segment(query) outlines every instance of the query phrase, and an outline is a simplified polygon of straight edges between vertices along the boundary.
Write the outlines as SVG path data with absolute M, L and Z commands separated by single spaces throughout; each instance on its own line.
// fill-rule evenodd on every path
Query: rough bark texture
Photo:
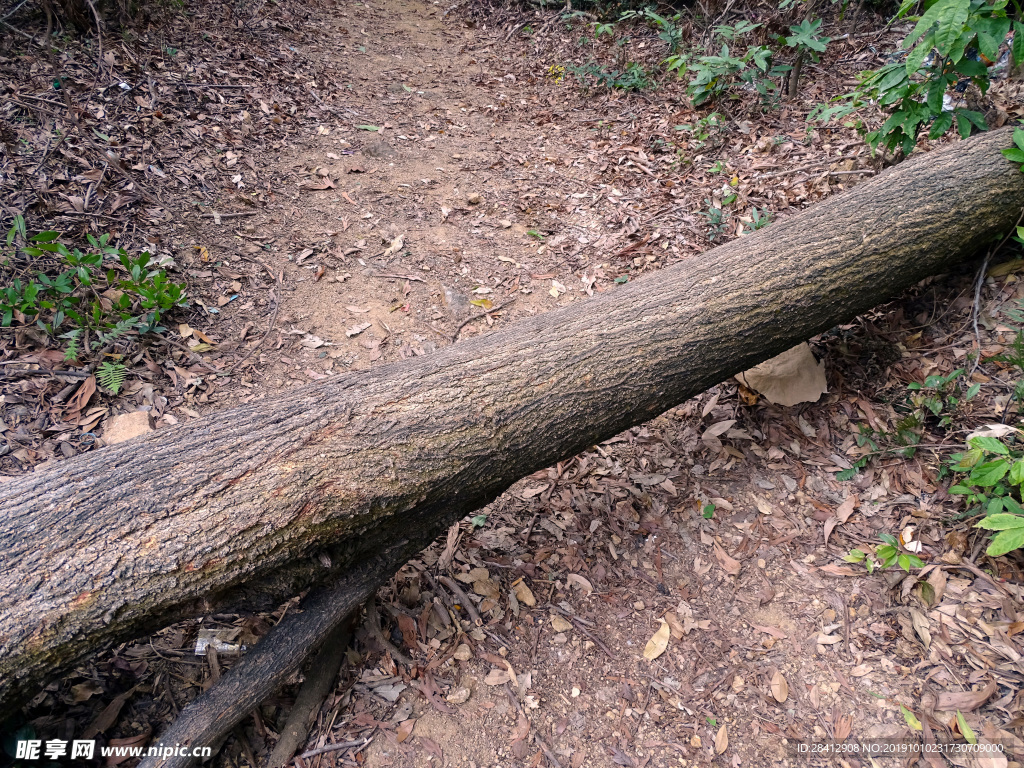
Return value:
M 925 155 L 771 227 L 614 290 L 423 357 L 317 383 L 284 395 L 144 436 L 0 485 L 0 717 L 86 655 L 175 620 L 231 605 L 265 606 L 339 573 L 389 544 L 423 539 L 496 497 L 514 481 L 646 420 L 794 344 L 862 312 L 1008 231 L 1024 205 L 1024 176 L 998 152 L 1011 144 L 1008 131 L 998 131 Z

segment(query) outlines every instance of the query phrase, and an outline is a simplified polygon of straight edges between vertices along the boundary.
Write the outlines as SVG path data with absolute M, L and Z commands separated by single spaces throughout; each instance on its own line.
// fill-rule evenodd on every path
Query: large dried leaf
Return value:
M 727 725 L 723 723 L 716 735 L 714 745 L 716 754 L 720 755 L 724 753 L 728 747 L 729 743 Z
M 761 394 L 774 404 L 785 406 L 791 406 L 805 402 L 817 402 L 822 394 L 828 392 L 824 364 L 815 360 L 809 345 L 805 342 L 735 377 L 739 381 L 749 388 Z
M 937 695 L 935 709 L 939 711 L 973 711 L 989 700 L 997 691 L 997 685 L 991 679 L 980 691 L 942 692 Z

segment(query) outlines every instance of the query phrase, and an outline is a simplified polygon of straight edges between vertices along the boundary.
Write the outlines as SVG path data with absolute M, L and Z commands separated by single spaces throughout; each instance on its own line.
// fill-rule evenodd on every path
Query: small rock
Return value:
M 471 307 L 469 298 L 464 294 L 457 292 L 448 286 L 442 285 L 444 303 L 455 319 L 460 320 L 465 318 L 469 315 Z
M 483 198 L 479 193 L 474 193 L 467 194 L 467 202 L 471 205 L 476 205 L 482 202 Z
M 383 140 L 379 140 L 368 145 L 362 149 L 362 153 L 367 156 L 378 159 L 384 159 L 396 156 L 396 150 Z
M 537 603 L 535 596 L 527 585 L 523 581 L 519 581 L 514 587 L 513 589 L 515 596 L 519 602 L 529 607 L 534 607 Z
M 551 619 L 551 625 L 555 631 L 561 633 L 570 631 L 572 628 L 572 624 L 560 616 L 553 616 Z
M 106 445 L 113 445 L 153 431 L 150 422 L 150 414 L 143 410 L 112 417 L 106 424 L 103 435 L 103 440 Z
M 471 692 L 467 687 L 459 687 L 446 696 L 446 700 L 451 703 L 457 705 L 465 703 L 470 698 Z

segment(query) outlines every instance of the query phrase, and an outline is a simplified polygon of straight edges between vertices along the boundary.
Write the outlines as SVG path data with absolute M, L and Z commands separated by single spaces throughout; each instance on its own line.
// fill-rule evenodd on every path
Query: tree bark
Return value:
M 998 151 L 1011 145 L 1009 131 L 997 131 L 915 158 L 811 209 L 646 278 L 426 356 L 332 379 L 119 444 L 0 485 L 0 718 L 86 656 L 171 622 L 229 607 L 264 608 L 325 580 L 351 572 L 375 553 L 404 542 L 422 542 L 498 495 L 517 480 L 646 420 L 735 374 L 878 304 L 1010 230 L 1024 205 L 1024 175 Z

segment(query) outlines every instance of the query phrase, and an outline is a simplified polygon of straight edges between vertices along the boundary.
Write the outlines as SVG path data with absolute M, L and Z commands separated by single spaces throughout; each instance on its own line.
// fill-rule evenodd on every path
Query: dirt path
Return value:
M 294 364 L 274 365 L 268 372 L 270 386 L 281 386 L 295 370 L 323 372 L 364 368 L 376 361 L 427 353 L 448 343 L 465 320 L 515 299 L 515 306 L 501 311 L 500 320 L 553 307 L 557 300 L 539 290 L 541 273 L 571 283 L 567 259 L 552 259 L 552 243 L 543 240 L 556 216 L 532 201 L 555 172 L 555 156 L 547 168 L 545 139 L 530 124 L 495 120 L 503 102 L 516 97 L 515 76 L 486 71 L 475 50 L 484 47 L 472 31 L 442 20 L 438 6 L 391 0 L 378 4 L 349 6 L 324 23 L 323 33 L 336 42 L 298 53 L 316 61 L 345 87 L 345 108 L 325 113 L 317 132 L 302 136 L 284 151 L 271 173 L 284 180 L 284 215 L 250 225 L 251 232 L 278 232 L 270 244 L 277 257 L 273 269 L 286 275 L 279 328 L 284 332 L 304 331 L 330 345 L 301 351 Z M 585 182 L 573 184 L 570 161 L 560 162 L 557 183 L 544 196 L 558 196 L 564 188 L 585 189 Z M 528 154 L 527 168 L 511 169 L 507 158 L 520 149 Z M 476 333 L 489 319 L 472 320 L 462 333 Z
M 885 582 L 840 563 L 844 548 L 823 544 L 825 523 L 840 513 L 864 542 L 892 526 L 900 504 L 926 505 L 934 490 L 923 479 L 910 498 L 895 491 L 892 477 L 854 489 L 821 471 L 849 446 L 851 422 L 844 410 L 825 404 L 796 412 L 738 407 L 727 386 L 517 487 L 489 509 L 482 529 L 464 525 L 455 551 L 429 553 L 396 581 L 393 614 L 418 618 L 418 632 L 392 635 L 420 664 L 415 674 L 371 650 L 350 694 L 335 701 L 333 731 L 323 730 L 316 744 L 368 734 L 367 722 L 386 721 L 366 755 L 366 765 L 570 766 L 769 765 L 896 765 L 895 759 L 800 755 L 796 744 L 863 739 L 900 742 L 912 736 L 900 705 L 919 711 L 927 688 L 969 692 L 990 678 L 961 666 L 975 637 L 965 602 L 1006 621 L 999 591 L 987 582 L 944 577 L 931 613 L 894 603 Z M 433 351 L 461 333 L 483 332 L 491 317 L 461 323 L 495 305 L 499 324 L 573 300 L 697 249 L 692 232 L 677 225 L 697 217 L 665 187 L 662 200 L 630 195 L 648 157 L 635 138 L 677 110 L 670 97 L 639 122 L 629 101 L 605 101 L 595 110 L 558 81 L 529 74 L 514 48 L 441 13 L 440 7 L 404 0 L 345 6 L 323 22 L 324 42 L 299 51 L 345 88 L 344 107 L 322 111 L 321 124 L 285 148 L 271 173 L 283 180 L 281 213 L 246 229 L 262 238 L 285 288 L 273 346 L 261 356 L 268 388 L 297 385 L 323 375 Z M 432 600 L 450 599 L 417 573 L 444 557 L 478 603 L 485 626 L 446 624 L 428 610 Z M 1011 646 L 982 652 L 1000 669 L 1000 707 L 1018 706 L 1022 670 Z M 642 653 L 666 616 L 676 625 L 667 651 L 651 662 Z M 726 450 L 697 438 L 709 425 L 733 419 Z M 663 202 L 677 219 L 663 234 L 654 222 Z M 597 124 L 617 107 L 620 139 Z M 441 691 L 433 700 L 415 692 L 424 685 Z M 608 258 L 638 241 L 644 250 Z M 601 146 L 619 150 L 610 168 Z M 717 508 L 710 520 L 699 513 L 711 502 Z M 388 704 L 396 685 L 405 692 Z

